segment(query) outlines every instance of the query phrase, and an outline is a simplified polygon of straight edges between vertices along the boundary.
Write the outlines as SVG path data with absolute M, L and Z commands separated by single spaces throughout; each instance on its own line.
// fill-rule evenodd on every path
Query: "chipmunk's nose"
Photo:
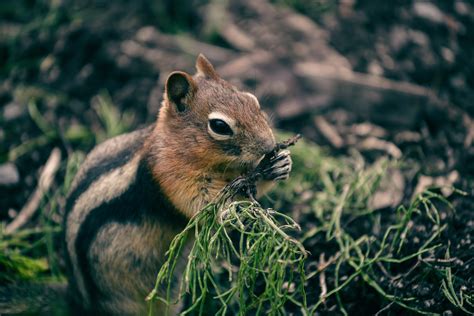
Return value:
M 275 148 L 276 144 L 275 140 L 272 138 L 268 138 L 270 139 L 266 139 L 262 142 L 261 149 L 261 153 L 264 155 L 271 152 L 274 148 Z

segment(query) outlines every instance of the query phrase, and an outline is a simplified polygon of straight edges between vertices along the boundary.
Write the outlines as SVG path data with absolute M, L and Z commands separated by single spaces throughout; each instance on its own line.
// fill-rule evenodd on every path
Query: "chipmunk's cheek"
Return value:
M 253 155 L 250 153 L 246 151 L 245 151 L 241 154 L 240 158 L 241 157 L 242 162 L 247 163 L 251 162 L 253 158 Z
M 237 157 L 235 156 L 240 156 L 242 153 L 242 149 L 240 146 L 232 144 L 222 144 L 222 148 L 225 153 L 230 156 Z
M 261 160 L 262 160 L 264 156 L 254 152 L 250 151 L 244 151 L 240 157 L 241 157 L 242 164 L 244 164 L 248 167 L 252 169 L 256 167 Z

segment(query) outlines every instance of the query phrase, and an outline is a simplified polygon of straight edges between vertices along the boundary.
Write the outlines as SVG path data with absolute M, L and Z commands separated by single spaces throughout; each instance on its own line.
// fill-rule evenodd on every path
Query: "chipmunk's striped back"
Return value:
M 114 138 L 100 145 L 90 153 L 75 179 L 66 207 L 65 218 L 65 240 L 71 292 L 76 304 L 90 314 L 146 315 L 145 297 L 153 287 L 156 275 L 163 262 L 171 240 L 185 227 L 186 222 L 206 205 L 214 200 L 225 186 L 236 177 L 254 168 L 263 156 L 273 150 L 276 144 L 273 133 L 256 97 L 238 89 L 219 77 L 210 62 L 201 54 L 196 61 L 197 73 L 193 76 L 179 71 L 171 73 L 166 82 L 163 102 L 155 126 Z M 258 193 L 263 194 L 275 181 L 287 178 L 291 168 L 290 152 L 282 153 L 274 161 L 263 180 L 257 183 Z M 163 309 L 156 308 L 156 313 L 162 313 Z M 181 273 L 180 268 L 176 267 L 176 273 Z
M 121 314 L 135 314 L 144 312 L 144 297 L 153 286 L 155 277 L 169 242 L 185 223 L 185 219 L 167 201 L 151 177 L 142 149 L 145 140 L 152 128 L 147 128 L 111 139 L 98 146 L 88 156 L 74 181 L 71 192 L 67 201 L 65 217 L 65 239 L 72 297 L 76 299 L 79 306 L 84 306 L 87 311 L 108 312 L 116 311 Z M 128 274 L 134 277 L 129 279 Z

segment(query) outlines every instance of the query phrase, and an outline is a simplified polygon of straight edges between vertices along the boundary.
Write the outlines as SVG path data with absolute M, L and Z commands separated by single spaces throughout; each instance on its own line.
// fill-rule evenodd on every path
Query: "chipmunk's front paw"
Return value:
M 282 150 L 273 158 L 270 161 L 271 166 L 263 170 L 262 172 L 264 180 L 275 181 L 280 180 L 284 180 L 288 178 L 292 169 L 292 161 L 289 150 Z

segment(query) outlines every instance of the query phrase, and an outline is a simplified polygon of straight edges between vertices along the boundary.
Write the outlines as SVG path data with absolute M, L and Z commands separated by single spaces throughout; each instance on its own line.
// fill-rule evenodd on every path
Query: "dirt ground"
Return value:
M 427 186 L 442 186 L 436 191 L 444 195 L 456 211 L 439 203 L 440 225 L 448 224 L 437 239 L 441 245 L 423 260 L 415 258 L 395 267 L 381 268 L 382 272 L 372 275 L 387 293 L 406 298 L 413 297 L 415 309 L 446 315 L 473 313 L 474 295 L 474 145 L 474 62 L 474 4 L 466 1 L 398 1 L 396 5 L 391 2 L 365 0 L 308 2 L 295 0 L 255 1 L 193 1 L 193 6 L 185 5 L 185 1 L 141 2 L 69 1 L 8 1 L 0 4 L 0 219 L 8 225 L 24 206 L 38 185 L 38 178 L 54 147 L 60 148 L 62 160 L 48 194 L 57 200 L 42 199 L 43 215 L 36 215 L 26 226 L 33 227 L 45 222 L 59 223 L 69 161 L 106 138 L 153 122 L 159 108 L 164 81 L 170 71 L 179 69 L 192 72 L 195 58 L 201 51 L 213 62 L 221 75 L 238 86 L 255 93 L 278 129 L 304 134 L 306 139 L 326 148 L 333 157 L 348 157 L 356 151 L 368 165 L 383 157 L 401 159 L 408 165 L 391 175 L 393 182 L 377 198 L 373 208 L 381 211 L 380 232 L 391 224 L 399 204 L 409 204 L 415 194 Z M 415 313 L 383 296 L 360 276 L 340 291 L 340 297 L 328 299 L 318 310 L 321 315 L 341 313 L 338 300 L 342 300 L 346 311 L 351 315 Z M 408 254 L 431 237 L 436 225 L 420 215 L 409 222 L 411 232 L 404 250 Z M 328 241 L 318 236 L 306 240 L 304 245 L 311 254 L 308 265 L 318 264 L 323 248 L 328 254 L 337 252 L 335 241 Z M 449 268 L 454 280 L 455 295 L 470 301 L 463 309 L 449 300 L 439 285 L 445 276 L 432 266 Z M 286 207 L 306 232 L 320 219 L 304 211 L 304 200 Z M 349 218 L 344 219 L 354 239 L 372 229 L 373 218 Z M 309 282 L 308 293 L 317 299 L 321 291 L 319 282 Z M 467 194 L 463 196 L 448 189 L 451 185 Z M 28 254 L 33 257 L 44 251 L 45 246 Z M 288 310 L 297 313 L 297 308 L 289 304 Z M 63 268 L 58 255 L 58 270 Z M 335 282 L 328 276 L 328 285 Z

